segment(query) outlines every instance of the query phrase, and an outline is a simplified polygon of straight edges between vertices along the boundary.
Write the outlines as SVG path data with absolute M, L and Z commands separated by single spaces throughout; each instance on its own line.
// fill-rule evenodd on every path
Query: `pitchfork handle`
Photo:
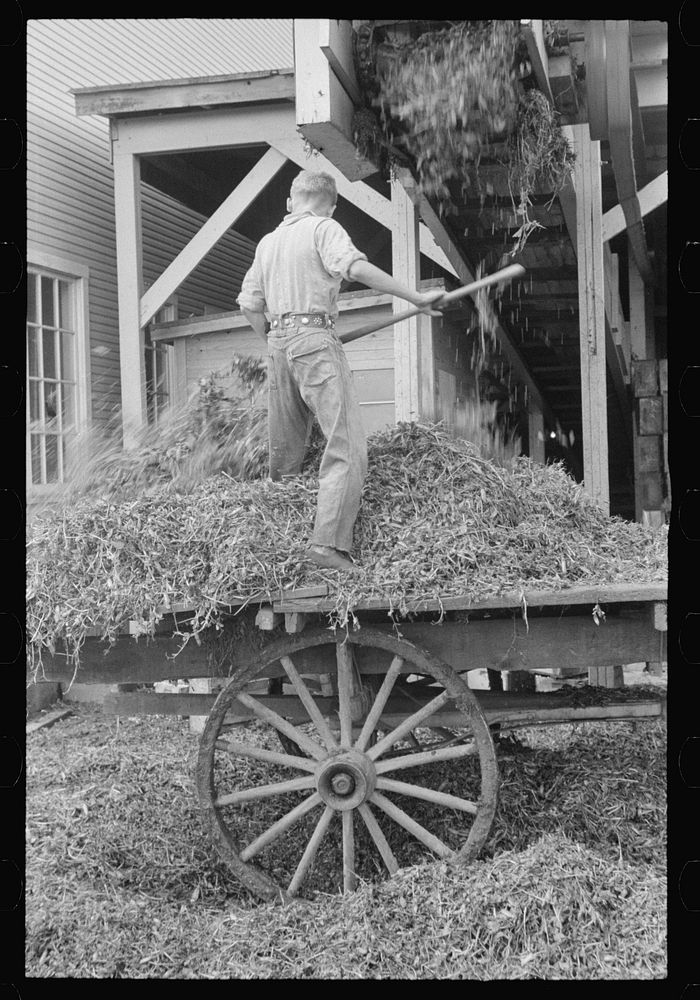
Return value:
M 511 281 L 526 274 L 525 268 L 519 264 L 512 264 L 491 275 L 486 276 L 458 289 L 445 293 L 440 301 L 443 304 L 455 301 L 473 293 L 482 288 L 498 283 Z M 390 326 L 424 312 L 425 308 L 414 307 L 401 313 L 395 314 L 391 317 L 342 334 L 339 339 L 344 343 L 348 343 L 384 328 Z

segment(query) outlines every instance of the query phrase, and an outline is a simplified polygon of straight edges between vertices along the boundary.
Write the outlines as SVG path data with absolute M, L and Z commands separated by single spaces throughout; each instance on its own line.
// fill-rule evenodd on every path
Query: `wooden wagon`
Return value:
M 372 852 L 384 871 L 394 873 L 402 862 L 396 839 L 448 860 L 467 861 L 475 857 L 487 839 L 497 805 L 499 778 L 493 730 L 577 721 L 655 718 L 664 713 L 664 698 L 630 688 L 613 689 L 590 685 L 536 693 L 476 689 L 468 685 L 471 671 L 545 671 L 576 667 L 595 679 L 597 669 L 665 660 L 666 587 L 625 585 L 503 595 L 480 603 L 453 597 L 438 601 L 410 601 L 401 619 L 389 615 L 386 601 L 368 600 L 354 608 L 355 619 L 347 629 L 331 630 L 328 615 L 336 604 L 323 588 L 267 595 L 227 611 L 224 627 L 202 641 L 181 642 L 191 613 L 185 608 L 167 609 L 154 637 L 137 636 L 142 627 L 133 622 L 107 653 L 97 637 L 86 641 L 76 679 L 120 686 L 105 701 L 105 710 L 128 716 L 144 713 L 208 716 L 200 741 L 196 780 L 201 806 L 219 855 L 242 882 L 263 899 L 289 899 L 320 883 L 349 890 L 355 886 L 360 859 Z M 160 694 L 147 687 L 168 678 L 222 677 L 219 694 Z M 275 862 L 280 838 L 293 828 L 298 852 L 291 873 Z M 48 679 L 69 679 L 74 672 L 58 652 L 44 667 Z M 470 781 L 455 794 L 444 777 L 455 765 L 469 770 Z M 450 842 L 432 830 L 445 830 L 444 816 L 449 817 Z

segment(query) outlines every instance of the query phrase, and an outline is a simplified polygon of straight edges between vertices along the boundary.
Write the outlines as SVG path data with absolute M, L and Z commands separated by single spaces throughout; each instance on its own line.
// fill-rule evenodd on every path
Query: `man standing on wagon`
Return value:
M 306 557 L 320 567 L 348 571 L 356 567 L 350 555 L 354 527 L 367 468 L 366 441 L 349 365 L 335 328 L 341 279 L 361 282 L 379 292 L 402 298 L 432 315 L 440 315 L 433 307 L 443 293 L 411 290 L 374 265 L 353 244 L 343 227 L 332 219 L 337 200 L 336 182 L 329 174 L 302 169 L 292 183 L 285 217 L 276 229 L 262 238 L 237 300 L 253 329 L 268 343 L 269 454 L 270 478 L 300 474 L 304 457 L 310 416 L 315 417 L 327 442 L 319 470 L 319 486 L 315 524 Z

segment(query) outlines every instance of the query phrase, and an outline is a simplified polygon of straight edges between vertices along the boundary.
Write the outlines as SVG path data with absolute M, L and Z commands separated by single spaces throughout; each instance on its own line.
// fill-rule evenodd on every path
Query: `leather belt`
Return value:
M 335 325 L 334 319 L 329 313 L 288 313 L 272 316 L 270 325 L 272 329 L 302 325 L 325 328 L 334 329 Z

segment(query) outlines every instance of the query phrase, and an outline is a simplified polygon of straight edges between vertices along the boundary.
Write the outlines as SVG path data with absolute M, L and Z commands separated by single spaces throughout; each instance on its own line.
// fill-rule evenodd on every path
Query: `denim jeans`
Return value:
M 327 442 L 319 470 L 319 487 L 315 523 L 311 541 L 315 544 L 329 546 L 348 552 L 352 549 L 353 528 L 359 509 L 362 488 L 367 469 L 366 440 L 351 372 L 341 343 L 334 331 L 297 325 L 270 332 L 268 339 L 269 361 L 269 441 L 270 475 L 273 480 L 300 473 L 313 417 L 317 420 Z

